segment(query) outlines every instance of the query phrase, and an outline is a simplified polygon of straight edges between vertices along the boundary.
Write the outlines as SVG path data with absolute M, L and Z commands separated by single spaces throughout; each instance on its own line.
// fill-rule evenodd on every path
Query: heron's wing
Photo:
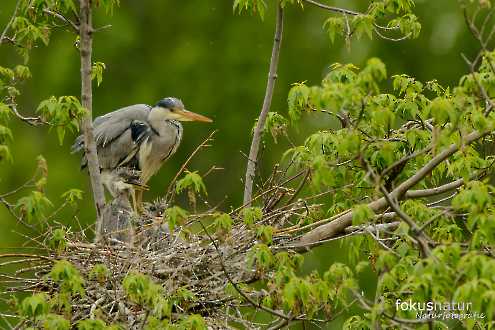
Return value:
M 94 134 L 97 145 L 97 147 L 103 147 L 117 138 L 127 130 L 132 122 L 135 120 L 146 122 L 151 107 L 145 104 L 137 104 L 126 107 L 117 110 L 98 117 L 93 121 Z M 84 147 L 83 135 L 77 137 L 71 148 L 72 154 L 81 151 Z
M 104 115 L 95 119 L 94 124 L 94 133 L 96 142 L 98 147 L 104 147 L 116 139 L 130 128 L 132 122 L 135 121 L 146 122 L 149 112 L 151 108 L 147 105 L 143 104 L 138 104 L 123 108 L 113 112 Z
M 98 156 L 101 169 L 113 169 L 124 166 L 135 169 L 139 169 L 139 163 L 136 155 L 139 149 L 139 147 L 152 133 L 151 127 L 145 122 L 134 120 L 127 127 L 123 132 L 112 140 L 105 144 L 98 144 Z
M 134 158 L 141 142 L 151 133 L 151 129 L 147 123 L 147 117 L 150 110 L 149 106 L 143 104 L 139 104 L 120 109 L 116 111 L 109 113 L 95 119 L 94 124 L 94 134 L 96 142 L 99 161 L 101 169 L 113 169 L 120 166 L 138 167 L 137 162 Z M 84 144 L 82 137 L 78 137 L 72 148 L 74 153 L 84 148 Z M 87 162 L 84 156 L 80 167 L 85 167 Z

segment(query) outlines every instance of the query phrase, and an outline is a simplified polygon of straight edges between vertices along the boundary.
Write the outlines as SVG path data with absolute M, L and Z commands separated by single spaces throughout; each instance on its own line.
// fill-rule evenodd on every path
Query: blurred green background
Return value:
M 246 157 L 249 150 L 252 127 L 260 109 L 264 93 L 273 37 L 274 21 L 274 7 L 271 1 L 264 21 L 248 15 L 234 15 L 231 0 L 145 1 L 123 0 L 113 16 L 106 16 L 102 10 L 97 11 L 94 24 L 97 28 L 111 23 L 111 28 L 95 34 L 94 59 L 107 65 L 102 85 L 94 89 L 94 114 L 98 115 L 135 103 L 154 103 L 164 96 L 180 97 L 189 109 L 214 118 L 214 124 L 186 123 L 183 142 L 177 153 L 150 182 L 152 188 L 145 198 L 151 200 L 163 194 L 170 180 L 193 149 L 214 129 L 219 129 L 213 146 L 194 159 L 189 168 L 204 173 L 213 165 L 225 168 L 206 177 L 211 206 L 221 203 L 224 211 L 241 203 Z M 456 1 L 446 0 L 417 0 L 416 13 L 423 25 L 420 38 L 396 43 L 379 39 L 354 41 L 349 50 L 341 40 L 332 45 L 321 25 L 330 13 L 308 5 L 303 10 L 292 6 L 288 9 L 277 84 L 272 109 L 286 115 L 286 99 L 291 83 L 305 81 L 317 85 L 333 62 L 351 62 L 361 67 L 368 57 L 378 56 L 386 63 L 389 74 L 406 73 L 423 81 L 437 79 L 443 84 L 453 86 L 467 69 L 459 53 L 471 55 L 478 50 L 464 23 L 462 13 Z M 87 193 L 77 213 L 82 223 L 89 224 L 95 219 L 87 174 L 79 170 L 79 156 L 68 153 L 73 136 L 67 136 L 64 145 L 59 145 L 55 133 L 43 128 L 33 128 L 13 119 L 12 126 L 15 139 L 11 146 L 14 164 L 3 163 L 0 168 L 0 192 L 10 191 L 30 178 L 36 166 L 35 156 L 41 154 L 47 159 L 49 168 L 48 196 L 56 203 L 60 200 L 60 195 L 69 188 L 79 188 Z M 80 95 L 79 55 L 74 45 L 74 35 L 61 28 L 53 34 L 49 47 L 39 47 L 32 52 L 30 61 L 33 77 L 22 86 L 19 110 L 25 115 L 32 115 L 40 101 L 54 95 Z M 0 213 L 0 246 L 4 249 L 21 244 L 26 239 L 12 232 L 23 232 L 2 207 Z M 339 246 L 333 245 L 318 249 L 307 257 L 307 269 L 325 269 L 335 259 Z M 302 130 L 290 132 L 293 143 L 300 143 L 304 138 L 304 133 L 332 125 L 326 116 L 306 116 Z M 263 171 L 267 174 L 289 144 L 282 137 L 278 144 L 268 141 L 263 156 Z M 23 61 L 8 45 L 0 48 L 0 65 L 7 66 Z M 2 0 L 0 6 L 0 28 L 4 27 L 13 10 L 16 0 Z M 362 0 L 327 1 L 327 3 L 352 9 L 361 9 L 369 2 Z M 57 220 L 70 225 L 72 220 L 62 214 Z M 362 279 L 372 288 L 372 276 Z

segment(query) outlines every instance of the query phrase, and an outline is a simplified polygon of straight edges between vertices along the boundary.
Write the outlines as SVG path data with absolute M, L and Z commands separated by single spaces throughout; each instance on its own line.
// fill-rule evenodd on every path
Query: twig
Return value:
M 26 222 L 19 216 L 14 212 L 14 206 L 9 203 L 2 197 L 0 197 L 0 203 L 4 204 L 10 214 L 15 218 L 17 222 L 21 224 L 25 227 L 31 230 L 36 231 L 36 227 Z
M 275 84 L 277 77 L 277 71 L 283 33 L 284 12 L 281 4 L 279 3 L 277 7 L 277 13 L 275 33 L 267 84 L 262 109 L 255 128 L 248 158 L 245 178 L 245 182 L 243 203 L 250 207 L 253 191 L 253 184 L 257 165 L 258 153 L 262 134 L 268 113 L 271 106 Z
M 471 75 L 473 78 L 479 89 L 485 103 L 486 108 L 484 112 L 486 116 L 490 113 L 493 108 L 493 103 L 486 90 L 479 80 L 475 72 L 475 69 L 476 61 L 470 61 L 465 55 L 461 53 L 461 56 L 468 66 L 470 70 Z
M 34 183 L 36 178 L 36 173 L 33 177 L 20 186 L 11 191 L 1 194 L 0 193 L 0 198 L 4 198 L 9 197 L 16 194 L 22 190 L 28 188 L 35 187 Z
M 45 121 L 40 117 L 25 117 L 23 116 L 19 113 L 15 104 L 14 104 L 9 105 L 9 106 L 16 117 L 22 121 L 32 126 L 39 126 L 45 124 L 45 125 L 49 125 L 49 123 Z
M 380 32 L 378 28 L 374 28 L 375 33 L 381 38 L 385 40 L 396 42 L 404 41 L 405 40 L 409 38 L 412 34 L 413 33 L 409 33 L 401 37 L 395 38 L 390 37 L 386 36 Z
M 312 5 L 323 9 L 342 14 L 346 14 L 354 16 L 361 15 L 361 13 L 350 10 L 337 7 L 331 6 L 312 0 L 302 0 Z
M 92 321 L 95 317 L 95 312 L 98 305 L 105 300 L 105 297 L 103 296 L 98 299 L 91 305 L 90 312 L 90 319 L 92 319 Z
M 167 187 L 167 191 L 165 196 L 165 200 L 169 201 L 169 196 L 173 191 L 175 184 L 175 183 L 182 173 L 184 172 L 188 165 L 198 152 L 202 149 L 208 146 L 209 146 L 209 144 L 213 139 L 214 135 L 219 131 L 217 130 L 213 130 L 208 136 L 201 144 L 197 146 L 195 150 L 193 151 L 182 165 L 179 170 L 174 177 Z
M 292 203 L 297 197 L 300 192 L 304 187 L 310 175 L 311 171 L 309 168 L 306 171 L 305 176 L 304 176 L 295 192 L 294 192 L 290 198 L 285 204 L 287 205 Z
M 20 7 L 21 0 L 17 0 L 15 8 L 13 13 L 9 21 L 2 32 L 2 33 L 0 36 L 0 46 L 3 42 L 5 38 L 6 41 L 6 35 L 8 31 L 12 25 L 14 21 L 15 17 L 16 17 Z
M 347 128 L 345 127 L 349 126 L 349 118 L 338 113 L 323 109 L 320 109 L 312 108 L 309 110 L 316 112 L 321 112 L 329 115 L 334 116 L 340 121 L 342 128 Z
M 61 21 L 69 25 L 75 33 L 79 34 L 80 27 L 72 21 L 61 14 L 57 12 L 44 8 L 43 11 L 44 13 L 49 15 L 60 20 Z
M 110 24 L 106 25 L 105 25 L 98 28 L 93 29 L 93 32 L 100 32 L 104 30 L 106 30 L 112 28 L 112 25 Z
M 419 229 L 420 232 L 424 231 L 428 225 L 429 225 L 439 218 L 440 217 L 448 213 L 450 211 L 446 210 L 434 216 L 429 220 L 422 224 L 422 225 Z

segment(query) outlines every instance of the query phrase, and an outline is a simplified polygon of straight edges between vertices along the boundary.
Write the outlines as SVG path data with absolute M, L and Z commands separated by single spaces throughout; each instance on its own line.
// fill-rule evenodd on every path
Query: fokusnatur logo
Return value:
M 451 319 L 465 320 L 463 319 L 484 319 L 487 315 L 472 310 L 472 302 L 458 302 L 454 301 L 448 302 L 436 302 L 432 301 L 424 302 L 419 302 L 410 300 L 404 301 L 397 299 L 395 304 L 396 308 L 396 311 L 411 311 L 416 312 L 416 319 L 440 319 L 444 320 Z

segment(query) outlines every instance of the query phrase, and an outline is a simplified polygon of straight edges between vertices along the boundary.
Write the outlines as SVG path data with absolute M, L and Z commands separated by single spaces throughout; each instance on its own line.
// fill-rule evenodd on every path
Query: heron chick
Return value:
M 208 117 L 186 110 L 181 100 L 173 97 L 168 97 L 161 100 L 155 105 L 138 104 L 125 107 L 96 118 L 93 123 L 94 133 L 103 184 L 114 198 L 119 194 L 115 189 L 115 182 L 119 176 L 116 170 L 122 167 L 140 171 L 140 182 L 144 187 L 151 177 L 156 174 L 166 160 L 170 158 L 176 151 L 181 141 L 183 133 L 182 121 L 189 121 L 212 122 Z M 77 137 L 72 147 L 72 153 L 84 151 L 84 141 L 82 135 Z M 85 168 L 87 164 L 87 159 L 83 154 L 81 168 Z M 138 204 L 140 205 L 142 191 L 138 190 Z

